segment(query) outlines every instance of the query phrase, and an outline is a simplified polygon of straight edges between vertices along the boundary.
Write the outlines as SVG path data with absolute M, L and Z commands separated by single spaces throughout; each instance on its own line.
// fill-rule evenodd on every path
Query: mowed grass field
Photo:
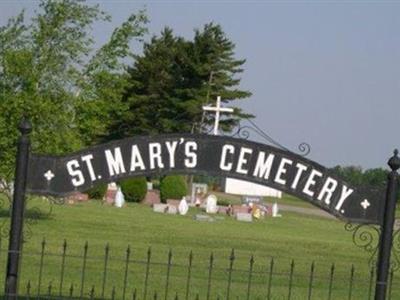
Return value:
M 229 292 L 231 299 L 247 299 L 248 290 L 252 299 L 286 299 L 308 299 L 311 290 L 311 299 L 328 299 L 329 287 L 331 283 L 331 299 L 368 299 L 370 288 L 370 267 L 368 263 L 371 255 L 353 244 L 352 233 L 344 230 L 344 222 L 284 212 L 281 218 L 268 218 L 250 223 L 239 222 L 228 216 L 217 216 L 214 222 L 203 222 L 194 220 L 194 216 L 202 211 L 192 208 L 187 216 L 171 215 L 154 213 L 150 207 L 139 204 L 129 204 L 121 209 L 102 204 L 99 200 L 71 205 L 53 205 L 49 217 L 38 218 L 25 225 L 25 232 L 29 236 L 24 244 L 24 255 L 22 261 L 22 276 L 20 290 L 34 295 L 59 294 L 67 295 L 72 292 L 74 296 L 109 298 L 130 299 L 136 289 L 137 299 L 153 299 L 156 291 L 158 299 L 186 299 L 186 295 L 191 299 L 225 299 Z M 36 198 L 28 205 L 28 214 L 33 211 L 29 207 L 40 206 L 43 212 L 49 208 L 47 200 Z M 396 272 L 393 280 L 392 299 L 400 299 L 399 281 Z M 5 269 L 7 241 L 2 241 L 0 267 Z M 66 255 L 62 257 L 64 240 L 67 240 Z M 88 243 L 86 261 L 84 257 L 84 244 Z M 330 283 L 332 263 L 336 266 Z M 189 268 L 189 254 L 192 250 L 193 257 Z M 282 201 L 293 202 L 298 200 L 290 198 Z M 234 260 L 229 259 L 234 248 Z M 108 243 L 109 247 L 108 257 L 105 248 Z M 127 264 L 127 246 L 130 250 Z M 6 223 L 8 218 L 3 216 L 2 221 Z M 40 254 L 44 244 L 44 256 Z M 4 283 L 4 273 L 0 278 Z M 255 261 L 250 263 L 252 255 Z M 311 271 L 312 262 L 315 268 Z

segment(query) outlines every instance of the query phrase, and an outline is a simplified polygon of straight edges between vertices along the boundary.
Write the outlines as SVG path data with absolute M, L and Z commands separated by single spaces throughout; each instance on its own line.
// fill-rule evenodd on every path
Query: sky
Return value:
M 212 21 L 221 25 L 226 34 L 236 45 L 236 58 L 246 58 L 240 87 L 254 93 L 249 99 L 233 103 L 256 116 L 254 122 L 277 141 L 288 148 L 295 150 L 302 141 L 312 145 L 309 158 L 327 167 L 338 165 L 354 165 L 366 168 L 386 167 L 386 163 L 395 148 L 400 148 L 400 1 L 211 1 L 134 1 L 105 0 L 87 2 L 98 5 L 112 16 L 112 23 L 97 23 L 92 29 L 98 46 L 106 41 L 114 28 L 122 23 L 131 13 L 145 7 L 150 20 L 148 40 L 152 35 L 157 34 L 166 26 L 171 27 L 177 35 L 192 39 L 194 29 Z M 38 1 L 0 0 L 0 26 L 5 25 L 8 18 L 25 8 L 28 16 L 32 16 L 38 5 Z M 251 139 L 262 142 L 262 138 L 252 134 Z M 141 51 L 136 44 L 135 51 Z

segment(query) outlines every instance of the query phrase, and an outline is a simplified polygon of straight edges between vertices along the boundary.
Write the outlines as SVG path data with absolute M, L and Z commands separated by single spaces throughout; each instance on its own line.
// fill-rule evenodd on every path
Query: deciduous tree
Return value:
M 13 179 L 14 159 L 18 134 L 18 125 L 24 115 L 33 124 L 32 141 L 32 149 L 37 152 L 57 154 L 77 149 L 93 142 L 98 135 L 104 132 L 107 125 L 107 120 L 113 117 L 121 106 L 121 93 L 125 89 L 126 77 L 124 62 L 131 54 L 129 43 L 134 39 L 140 39 L 146 31 L 145 25 L 147 21 L 144 12 L 133 14 L 121 26 L 116 29 L 107 43 L 98 50 L 94 50 L 94 41 L 91 30 L 96 21 L 109 21 L 110 17 L 96 5 L 89 5 L 81 1 L 66 0 L 58 1 L 42 0 L 35 15 L 28 23 L 24 19 L 24 12 L 9 20 L 8 24 L 0 29 L 0 178 L 4 184 Z

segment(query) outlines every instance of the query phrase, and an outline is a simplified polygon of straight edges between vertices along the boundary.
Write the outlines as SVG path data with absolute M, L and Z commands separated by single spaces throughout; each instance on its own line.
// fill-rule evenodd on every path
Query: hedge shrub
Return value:
M 162 179 L 160 183 L 160 194 L 161 200 L 165 203 L 167 199 L 180 199 L 184 196 L 186 196 L 188 191 L 186 182 L 183 176 L 175 175 L 170 175 L 172 176 L 167 176 Z
M 85 192 L 88 194 L 88 195 L 90 199 L 99 199 L 99 200 L 103 199 L 107 190 L 107 184 L 103 183 L 101 183 L 94 186 Z
M 146 194 L 147 190 L 147 182 L 145 177 L 139 177 L 135 178 L 131 178 L 120 181 L 119 184 L 124 195 L 125 199 L 125 201 L 130 202 L 141 202 L 144 198 Z

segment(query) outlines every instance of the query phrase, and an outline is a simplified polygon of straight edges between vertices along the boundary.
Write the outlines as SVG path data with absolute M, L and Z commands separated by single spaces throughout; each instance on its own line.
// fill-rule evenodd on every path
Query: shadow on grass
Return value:
M 50 219 L 51 217 L 51 211 L 44 211 L 39 208 L 30 208 L 25 211 L 24 216 L 26 219 L 41 220 Z M 11 216 L 11 214 L 10 209 L 0 209 L 0 218 L 10 218 Z

